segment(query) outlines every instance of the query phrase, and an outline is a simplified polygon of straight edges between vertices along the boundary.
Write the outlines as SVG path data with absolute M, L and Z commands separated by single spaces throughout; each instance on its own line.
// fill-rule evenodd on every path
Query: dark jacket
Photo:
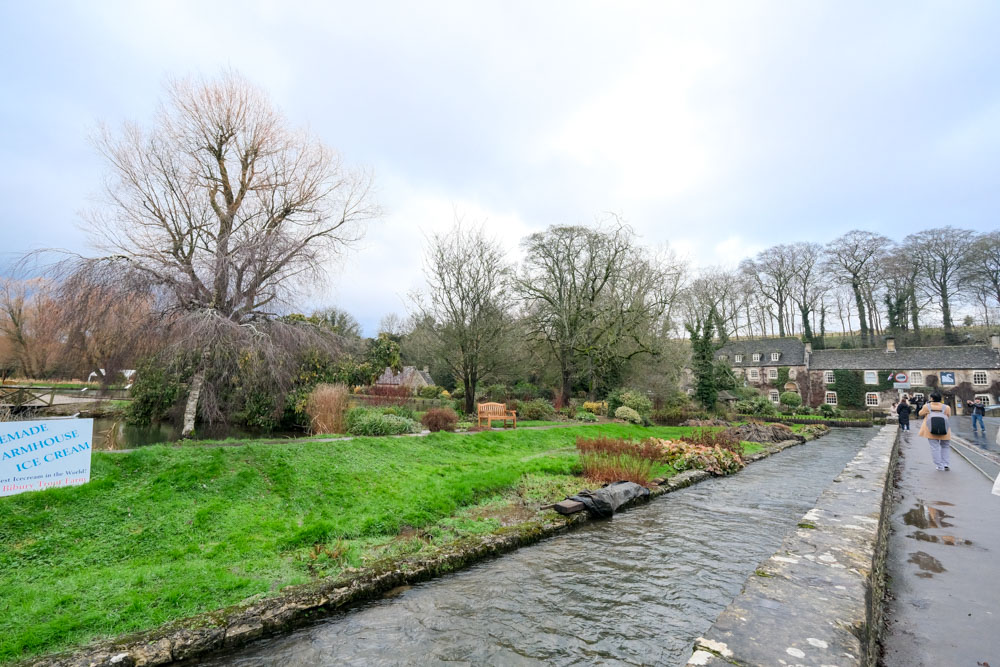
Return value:
M 973 415 L 985 416 L 986 412 L 985 406 L 982 404 L 973 404 L 969 406 L 971 410 L 970 414 Z
M 911 413 L 913 409 L 910 405 L 905 403 L 901 403 L 897 408 L 896 411 L 899 416 L 900 421 L 904 421 L 908 422 Z

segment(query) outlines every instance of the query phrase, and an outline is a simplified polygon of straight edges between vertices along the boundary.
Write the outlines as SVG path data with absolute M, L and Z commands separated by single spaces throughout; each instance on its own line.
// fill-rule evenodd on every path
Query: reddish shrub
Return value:
M 685 441 L 693 444 L 710 448 L 718 447 L 726 451 L 730 451 L 740 457 L 744 455 L 744 449 L 740 440 L 733 433 L 720 429 L 711 429 L 704 428 L 694 430 L 692 434 L 684 438 Z
M 648 487 L 653 465 L 663 458 L 663 449 L 657 441 L 648 439 L 638 443 L 623 439 L 600 437 L 591 439 L 578 438 L 576 444 L 579 452 L 584 476 L 593 481 L 603 483 L 626 480 Z
M 450 408 L 435 408 L 427 411 L 421 419 L 421 423 L 432 432 L 443 431 L 454 431 L 458 422 L 458 416 L 456 412 Z
M 399 406 L 406 405 L 413 397 L 413 392 L 409 387 L 397 385 L 375 385 L 368 388 L 363 396 L 357 396 L 366 402 L 366 404 L 374 406 L 387 406 L 394 405 Z

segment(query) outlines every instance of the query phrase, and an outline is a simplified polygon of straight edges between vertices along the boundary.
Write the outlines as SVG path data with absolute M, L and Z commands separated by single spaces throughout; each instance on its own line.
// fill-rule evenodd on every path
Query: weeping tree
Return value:
M 289 346 L 320 344 L 313 327 L 280 321 L 274 314 L 299 285 L 322 278 L 325 263 L 360 237 L 363 222 L 378 214 L 371 197 L 371 175 L 345 167 L 336 153 L 310 134 L 292 129 L 263 92 L 232 71 L 214 80 L 175 80 L 168 85 L 167 98 L 149 128 L 127 123 L 116 133 L 104 128 L 95 142 L 109 166 L 104 205 L 90 214 L 89 225 L 98 257 L 73 257 L 63 264 L 64 278 L 128 285 L 133 292 L 147 294 L 158 306 L 154 311 L 156 324 L 170 331 L 170 346 L 188 359 L 190 375 L 186 388 L 183 435 L 191 435 L 198 413 L 210 419 L 220 415 L 211 399 L 218 396 L 233 366 L 254 366 L 254 372 L 281 378 L 288 355 L 281 352 Z

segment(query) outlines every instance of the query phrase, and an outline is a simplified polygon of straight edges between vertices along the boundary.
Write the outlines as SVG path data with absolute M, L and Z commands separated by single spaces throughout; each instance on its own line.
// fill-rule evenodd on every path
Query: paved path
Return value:
M 991 495 L 991 481 L 953 451 L 950 471 L 935 471 L 927 442 L 911 431 L 901 444 L 900 474 L 889 542 L 888 567 L 891 594 L 884 648 L 884 666 L 897 667 L 988 664 L 1000 667 L 1000 525 L 1000 496 Z

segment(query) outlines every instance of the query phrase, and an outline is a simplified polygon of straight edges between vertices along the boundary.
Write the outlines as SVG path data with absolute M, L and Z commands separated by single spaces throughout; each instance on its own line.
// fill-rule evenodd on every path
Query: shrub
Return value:
M 824 403 L 819 406 L 819 413 L 826 417 L 836 417 L 840 416 L 840 410 L 835 406 Z
M 744 446 L 736 435 L 723 429 L 703 429 L 696 429 L 691 435 L 684 438 L 685 441 L 695 445 L 711 448 L 718 447 L 742 457 L 744 452 Z
M 588 401 L 583 403 L 582 408 L 585 411 L 597 415 L 602 415 L 607 414 L 608 402 L 590 402 Z
M 379 410 L 382 414 L 399 416 L 414 421 L 416 421 L 415 411 L 409 407 L 404 405 L 402 406 L 388 406 L 384 407 Z
M 800 406 L 802 402 L 801 396 L 795 392 L 788 391 L 780 394 L 780 404 L 794 408 Z
M 464 399 L 465 395 L 464 387 L 458 385 L 451 393 L 451 398 L 457 400 Z
M 434 385 L 426 385 L 428 386 L 421 387 L 418 392 L 420 397 L 428 399 L 433 399 L 438 397 L 442 390 L 441 387 Z
M 318 384 L 308 396 L 306 403 L 305 411 L 309 418 L 309 428 L 312 433 L 344 433 L 344 421 L 348 408 L 349 390 L 344 384 Z
M 458 416 L 456 412 L 450 408 L 434 408 L 426 412 L 421 419 L 421 423 L 431 432 L 444 431 L 455 431 L 458 421 Z
M 624 406 L 633 410 L 641 415 L 648 416 L 652 410 L 652 401 L 639 391 L 633 390 L 628 390 L 618 389 L 610 393 L 607 400 L 607 414 L 616 414 L 618 407 Z
M 656 440 L 662 448 L 665 460 L 678 472 L 691 469 L 702 469 L 716 475 L 724 475 L 736 472 L 746 465 L 741 455 L 718 445 L 711 447 L 684 441 Z
M 378 386 L 373 386 L 368 388 L 368 398 L 366 402 L 372 405 L 380 406 L 393 405 L 404 405 L 413 395 L 410 387 L 399 385 L 382 385 Z
M 440 392 L 439 397 L 439 398 L 443 400 L 447 400 L 451 399 L 451 394 L 445 389 Z
M 813 410 L 808 406 L 803 405 L 795 408 L 795 414 L 800 415 L 813 415 Z
M 506 385 L 497 383 L 487 386 L 482 392 L 482 396 L 489 401 L 496 402 L 503 402 L 507 399 L 508 391 Z
M 592 439 L 578 438 L 576 444 L 580 457 L 584 476 L 596 482 L 603 483 L 625 480 L 646 486 L 648 485 L 653 465 L 662 459 L 662 449 L 651 440 L 638 443 L 627 440 L 601 437 Z
M 513 387 L 510 394 L 521 400 L 530 400 L 539 397 L 539 390 L 537 386 L 531 383 L 523 381 L 518 381 Z
M 594 413 L 586 411 L 581 411 L 576 413 L 575 419 L 579 421 L 590 422 L 597 422 L 597 417 Z
M 635 424 L 639 424 L 642 423 L 642 418 L 640 414 L 633 409 L 626 406 L 620 406 L 614 413 L 615 418 L 618 419 Z
M 777 411 L 775 406 L 768 398 L 759 395 L 749 399 L 740 400 L 736 402 L 735 407 L 736 411 L 740 414 L 754 415 L 759 416 L 771 416 L 775 415 Z
M 412 420 L 392 414 L 384 414 L 379 410 L 368 408 L 358 407 L 349 411 L 345 423 L 347 432 L 353 435 L 364 436 L 375 436 L 392 435 L 415 432 L 418 430 L 417 424 Z
M 543 399 L 535 399 L 521 404 L 521 412 L 518 413 L 518 417 L 525 420 L 546 420 L 554 416 L 555 411 L 552 405 L 547 401 Z

